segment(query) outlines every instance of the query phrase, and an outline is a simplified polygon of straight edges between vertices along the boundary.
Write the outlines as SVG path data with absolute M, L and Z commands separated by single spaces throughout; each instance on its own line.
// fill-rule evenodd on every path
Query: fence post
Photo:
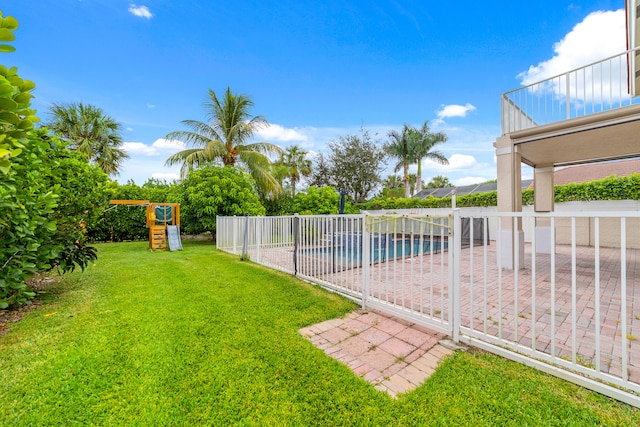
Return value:
M 461 234 L 461 222 L 460 209 L 452 209 L 453 215 L 453 223 L 450 229 L 449 250 L 449 302 L 450 318 L 452 333 L 453 342 L 458 343 L 461 323 L 461 319 L 460 306 L 461 308 L 460 281 Z M 471 250 L 474 250 L 472 245 Z
M 260 263 L 260 259 L 261 251 L 260 252 L 261 245 L 262 225 L 263 217 L 257 217 L 256 220 L 256 263 Z
M 294 275 L 297 275 L 298 271 L 297 252 L 298 254 L 299 236 L 300 228 L 299 223 L 300 219 L 298 213 L 294 213 L 293 224 L 294 244 L 293 257 Z
M 243 260 L 247 260 L 248 244 L 249 222 L 249 218 L 248 214 L 246 215 L 245 216 L 245 226 L 243 236 L 243 241 L 241 259 Z
M 368 297 L 369 291 L 369 275 L 371 258 L 370 253 L 370 245 L 371 245 L 367 223 L 367 215 L 366 213 L 362 215 L 362 281 L 363 279 L 362 288 L 362 310 L 366 309 L 366 305 Z

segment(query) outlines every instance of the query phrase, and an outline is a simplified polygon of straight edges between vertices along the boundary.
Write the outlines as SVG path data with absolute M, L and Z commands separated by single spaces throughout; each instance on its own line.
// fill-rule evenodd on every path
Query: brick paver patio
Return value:
M 374 385 L 376 389 L 388 392 L 392 396 L 410 391 L 424 382 L 435 370 L 439 362 L 454 352 L 438 342 L 445 336 L 415 324 L 374 311 L 363 312 L 358 311 L 351 313 L 342 319 L 334 319 L 301 329 L 300 333 L 328 355 L 350 367 L 356 374 Z
M 497 269 L 495 241 L 488 246 L 462 249 L 460 262 L 461 294 L 460 312 L 462 325 L 468 333 L 478 338 L 491 337 L 563 360 L 576 359 L 576 363 L 624 379 L 622 346 L 625 340 L 628 353 L 627 375 L 630 381 L 640 384 L 640 249 L 626 249 L 626 319 L 622 319 L 622 287 L 621 254 L 619 248 L 600 248 L 599 299 L 600 320 L 596 319 L 596 286 L 595 251 L 593 247 L 577 246 L 574 268 L 572 264 L 571 245 L 556 245 L 554 277 L 551 273 L 551 255 L 535 253 L 535 267 L 530 245 L 525 243 L 525 264 L 516 276 L 510 269 Z M 375 264 L 370 267 L 369 288 L 371 296 L 393 307 L 431 319 L 448 321 L 448 262 L 446 252 L 432 255 L 417 256 Z M 362 291 L 362 269 L 357 267 L 334 272 L 327 261 L 299 257 L 299 274 L 315 278 L 356 295 Z M 292 247 L 261 251 L 261 261 L 277 268 L 291 270 Z M 353 330 L 335 338 L 344 340 L 364 326 L 354 322 Z M 354 352 L 366 345 L 353 339 Z M 600 346 L 600 358 L 596 351 L 597 338 Z M 410 342 L 387 332 L 404 343 Z M 623 337 L 623 324 L 627 330 Z M 572 275 L 575 267 L 575 284 Z M 575 318 L 575 330 L 571 325 Z

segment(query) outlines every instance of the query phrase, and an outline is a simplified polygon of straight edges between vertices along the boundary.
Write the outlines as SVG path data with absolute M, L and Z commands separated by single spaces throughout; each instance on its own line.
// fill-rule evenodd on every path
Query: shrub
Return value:
M 264 215 L 266 211 L 255 191 L 255 183 L 249 175 L 234 167 L 227 166 L 223 167 L 209 166 L 204 168 L 191 171 L 189 175 L 182 183 L 181 209 L 182 227 L 186 232 L 196 234 L 207 232 L 215 233 L 216 225 L 216 216 Z
M 581 183 L 574 183 L 554 186 L 554 198 L 556 203 L 571 201 L 616 200 L 640 200 L 640 174 L 635 173 L 625 177 L 619 177 L 612 176 L 599 180 Z M 422 200 L 415 198 L 377 198 L 367 202 L 358 204 L 354 207 L 363 210 L 402 209 L 415 208 L 443 208 L 451 207 L 451 197 L 437 198 L 431 196 Z M 458 207 L 480 207 L 497 206 L 497 191 L 470 194 L 457 196 L 456 203 Z M 522 205 L 532 205 L 534 201 L 534 189 L 524 189 L 522 193 Z

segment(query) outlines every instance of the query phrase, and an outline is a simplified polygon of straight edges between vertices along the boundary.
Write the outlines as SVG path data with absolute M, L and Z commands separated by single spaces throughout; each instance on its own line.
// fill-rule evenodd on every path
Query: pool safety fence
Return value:
M 217 217 L 217 248 L 269 267 L 292 274 L 350 298 L 365 308 L 381 310 L 451 336 L 454 341 L 484 349 L 587 387 L 640 408 L 640 251 L 637 244 L 640 226 L 640 212 L 489 213 L 471 209 L 452 209 L 445 213 L 413 215 L 409 214 L 258 217 Z M 557 244 L 559 237 L 564 242 L 568 236 L 570 244 Z

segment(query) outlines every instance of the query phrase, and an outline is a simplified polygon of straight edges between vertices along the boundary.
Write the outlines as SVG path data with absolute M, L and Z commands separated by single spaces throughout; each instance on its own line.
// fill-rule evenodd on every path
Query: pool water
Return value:
M 417 255 L 421 253 L 425 254 L 440 251 L 443 246 L 440 241 L 420 240 L 413 240 L 411 239 L 382 241 L 380 244 L 377 238 L 372 243 L 370 251 L 370 260 L 374 262 L 379 261 L 384 261 L 405 256 Z M 360 263 L 362 258 L 362 247 L 348 244 L 345 246 L 328 247 L 309 249 L 301 251 L 304 254 L 310 255 L 324 259 L 335 259 L 335 261 L 342 263 Z M 444 249 L 447 249 L 447 242 L 444 242 Z M 431 245 L 433 242 L 433 249 Z

